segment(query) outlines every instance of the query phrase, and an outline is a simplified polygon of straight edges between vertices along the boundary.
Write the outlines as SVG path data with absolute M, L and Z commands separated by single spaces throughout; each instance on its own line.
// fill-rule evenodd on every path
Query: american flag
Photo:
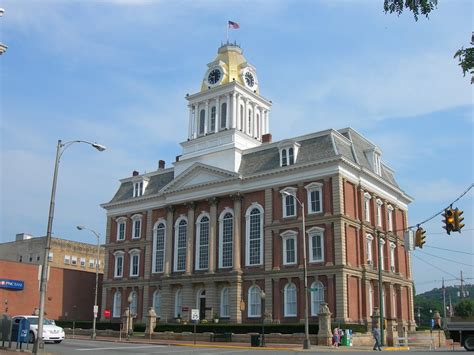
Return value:
M 232 29 L 239 29 L 240 27 L 238 23 L 234 22 L 229 20 L 228 23 L 228 27 Z

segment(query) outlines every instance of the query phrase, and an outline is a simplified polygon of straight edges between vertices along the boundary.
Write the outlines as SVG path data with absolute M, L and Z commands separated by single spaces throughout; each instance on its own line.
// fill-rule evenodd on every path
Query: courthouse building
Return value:
M 381 151 L 376 145 L 351 128 L 327 130 L 273 142 L 269 130 L 271 101 L 261 96 L 255 67 L 248 63 L 239 45 L 226 43 L 219 48 L 216 58 L 209 63 L 198 93 L 186 96 L 189 109 L 188 136 L 182 145 L 182 153 L 169 168 L 160 160 L 156 171 L 142 174 L 136 171 L 129 177 L 120 180 L 120 187 L 111 201 L 102 205 L 107 210 L 106 251 L 102 309 L 110 309 L 114 320 L 118 320 L 130 303 L 131 311 L 140 320 L 145 319 L 148 308 L 153 307 L 162 322 L 172 322 L 176 319 L 188 319 L 191 308 L 200 308 L 200 319 L 218 317 L 222 322 L 245 323 L 267 321 L 298 324 L 304 318 L 303 242 L 305 237 L 307 253 L 310 322 L 317 322 L 320 303 L 326 302 L 336 322 L 368 324 L 374 308 L 379 306 L 378 267 L 382 268 L 385 315 L 410 329 L 414 324 L 413 303 L 413 286 L 410 255 L 404 249 L 403 231 L 407 226 L 408 205 L 412 199 L 397 185 L 393 170 L 381 160 Z M 382 238 L 382 265 L 378 264 L 377 230 Z M 304 203 L 305 231 L 304 236 L 301 203 Z

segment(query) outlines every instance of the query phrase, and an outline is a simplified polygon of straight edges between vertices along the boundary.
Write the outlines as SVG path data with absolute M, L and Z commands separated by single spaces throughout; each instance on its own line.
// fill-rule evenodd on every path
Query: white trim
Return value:
M 393 214 L 394 208 L 390 205 L 388 205 L 387 208 L 387 230 L 389 231 L 393 231 Z
M 284 317 L 295 317 L 297 316 L 297 312 L 298 302 L 297 303 L 298 296 L 297 289 L 295 284 L 291 282 L 290 282 L 285 285 L 284 290 Z M 294 289 L 294 295 L 295 311 L 294 313 L 290 313 L 288 307 L 289 309 L 288 298 L 288 291 L 291 286 L 292 292 Z
M 323 184 L 317 182 L 313 182 L 305 186 L 305 188 L 307 191 L 307 213 L 309 214 L 322 213 L 323 211 Z M 319 210 L 313 210 L 312 208 L 312 204 L 311 193 L 316 191 L 320 192 L 319 193 Z
M 118 241 L 122 241 L 126 239 L 126 226 L 127 218 L 122 216 L 122 217 L 117 218 L 116 221 L 117 228 L 116 239 Z M 120 238 L 120 227 L 123 223 L 123 238 Z
M 195 270 L 206 270 L 209 268 L 210 250 L 210 227 L 211 229 L 210 220 L 210 216 L 208 212 L 203 211 L 196 220 L 195 225 L 196 236 L 195 237 L 196 242 L 195 253 Z M 206 217 L 208 219 L 207 224 L 208 222 L 207 241 L 207 267 L 201 267 L 200 263 L 200 259 L 201 235 L 201 220 Z
M 218 257 L 218 267 L 223 269 L 228 268 L 232 268 L 233 266 L 234 240 L 233 236 L 234 232 L 234 217 L 235 219 L 234 213 L 232 208 L 226 207 L 221 213 L 219 217 L 219 226 Z M 224 216 L 229 212 L 232 216 L 232 221 L 231 225 L 232 231 L 231 236 L 232 240 L 231 245 L 232 245 L 231 252 L 232 250 L 231 260 L 231 264 L 227 266 L 223 267 L 223 237 L 224 229 L 223 231 L 224 223 Z
M 123 251 L 117 251 L 113 253 L 114 257 L 114 278 L 121 278 L 123 277 L 124 269 L 124 256 L 125 252 Z M 120 273 L 118 273 L 118 259 L 121 259 L 121 268 Z
M 364 195 L 364 219 L 366 222 L 370 222 L 371 221 L 370 216 L 370 201 L 372 197 L 369 193 L 365 192 Z
M 223 287 L 220 293 L 220 317 L 223 318 L 229 318 L 230 316 L 230 288 L 228 287 Z M 224 291 L 227 291 L 226 300 L 227 303 L 224 302 Z
M 374 305 L 374 290 L 373 286 L 371 282 L 369 282 L 368 285 L 368 307 L 369 315 L 367 316 L 371 317 L 373 313 Z
M 390 242 L 390 268 L 391 272 L 395 272 L 396 267 L 395 264 L 395 252 L 396 244 L 392 242 Z
M 254 201 L 247 209 L 245 214 L 246 220 L 246 234 L 245 243 L 246 249 L 245 247 L 246 257 L 245 255 L 246 266 L 256 266 L 263 265 L 263 250 L 264 246 L 263 242 L 264 236 L 263 222 L 264 218 L 264 211 L 263 207 L 259 204 Z M 254 264 L 250 264 L 250 214 L 255 208 L 259 210 L 260 214 L 260 223 L 259 230 L 260 234 L 259 253 L 259 262 Z
M 140 239 L 141 237 L 142 225 L 142 221 L 143 215 L 139 214 L 136 214 L 131 217 L 132 221 L 132 239 Z M 139 223 L 138 234 L 138 236 L 136 236 L 136 224 Z
M 128 252 L 130 256 L 129 275 L 131 277 L 138 277 L 140 274 L 140 255 L 141 251 L 138 249 L 133 249 Z M 134 257 L 137 257 L 137 273 L 133 273 L 133 265 Z
M 376 218 L 377 226 L 380 227 L 382 226 L 382 208 L 383 202 L 379 199 L 377 199 L 376 202 Z
M 373 248 L 372 243 L 374 239 L 373 235 L 367 234 L 366 237 L 367 256 L 366 260 L 367 264 L 372 265 L 373 265 Z
M 182 215 L 176 220 L 175 224 L 174 241 L 174 246 L 173 271 L 176 272 L 180 272 L 185 271 L 185 266 L 183 269 L 177 270 L 178 262 L 178 245 L 179 229 L 179 225 L 181 221 L 185 221 L 186 223 L 185 230 L 186 234 L 185 253 L 185 263 L 184 263 L 186 266 L 186 247 L 188 242 L 188 238 L 190 238 L 190 236 L 188 236 L 188 222 L 187 218 L 183 215 Z
M 380 256 L 381 264 L 380 266 L 382 270 L 385 270 L 385 265 L 384 260 L 385 254 L 384 250 L 385 240 L 384 241 L 381 237 L 380 239 L 380 246 L 379 251 L 381 255 Z
M 121 316 L 121 300 L 122 296 L 121 291 L 117 290 L 116 290 L 113 297 L 113 303 L 112 314 L 112 318 L 120 318 Z M 117 302 L 117 297 L 119 300 L 119 302 Z
M 279 191 L 280 192 L 282 200 L 282 212 L 283 218 L 294 217 L 297 215 L 297 202 L 295 197 L 297 192 L 297 188 L 293 187 L 286 187 Z M 293 207 L 294 213 L 292 214 L 287 214 L 287 205 L 288 207 L 287 201 L 288 203 L 290 198 L 293 202 Z M 282 192 L 286 192 L 290 194 L 291 196 L 282 193 Z
M 163 273 L 164 271 L 164 267 L 166 260 L 166 245 L 167 233 L 166 220 L 162 218 L 161 218 L 159 219 L 158 219 L 153 228 L 152 251 L 152 273 Z M 165 225 L 164 226 L 163 231 L 163 240 L 163 255 L 162 270 L 157 271 L 156 268 L 156 259 L 158 250 L 157 249 L 157 238 L 158 226 L 161 224 Z
M 317 227 L 316 226 L 311 228 L 306 231 L 307 235 L 307 237 L 309 240 L 308 244 L 309 248 L 309 258 L 308 258 L 310 263 L 317 263 L 324 262 L 325 260 L 325 253 L 324 255 L 325 250 L 324 247 L 325 239 L 324 235 L 325 231 L 323 228 Z M 313 237 L 316 237 L 319 236 L 321 245 L 321 258 L 319 259 L 314 259 L 313 256 Z
M 324 302 L 324 286 L 322 282 L 318 280 L 319 281 L 315 281 L 310 285 L 311 289 L 316 289 L 314 288 L 320 287 L 319 291 L 318 292 L 314 291 L 311 291 L 311 316 L 318 316 L 319 312 L 320 304 Z M 314 306 L 317 301 L 318 305 L 317 309 L 316 310 Z M 315 299 L 317 295 L 320 295 L 319 299 Z
M 282 259 L 283 265 L 293 265 L 297 264 L 297 237 L 298 233 L 292 230 L 288 230 L 280 234 L 282 241 L 283 246 L 282 251 L 283 249 L 283 255 Z M 289 240 L 293 240 L 294 242 L 294 247 L 293 251 L 294 255 L 294 261 L 292 262 L 288 262 L 287 257 L 287 246 L 286 242 Z

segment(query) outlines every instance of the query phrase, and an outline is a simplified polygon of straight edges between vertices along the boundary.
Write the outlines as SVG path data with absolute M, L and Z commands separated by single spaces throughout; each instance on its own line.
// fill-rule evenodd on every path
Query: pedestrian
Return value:
M 381 351 L 381 334 L 380 329 L 378 325 L 376 325 L 373 330 L 372 332 L 375 342 L 373 349 L 374 351 L 378 350 Z
M 339 342 L 339 345 L 342 345 L 342 340 L 344 333 L 344 331 L 340 328 L 338 328 L 339 334 L 339 340 L 338 338 Z
M 339 329 L 336 327 L 333 332 L 333 346 L 338 347 L 339 345 Z

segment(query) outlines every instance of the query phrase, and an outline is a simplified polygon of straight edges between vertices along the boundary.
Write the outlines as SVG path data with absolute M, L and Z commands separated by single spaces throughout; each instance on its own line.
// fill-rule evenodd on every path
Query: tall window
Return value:
M 385 270 L 385 255 L 384 251 L 385 247 L 385 242 L 382 238 L 380 241 L 380 250 L 381 258 L 380 256 L 381 261 L 381 265 L 380 266 L 382 270 Z
M 158 273 L 164 271 L 165 249 L 166 231 L 166 225 L 164 221 L 162 222 L 156 222 L 159 224 L 155 225 L 153 237 L 153 254 L 154 256 L 152 260 L 152 267 L 153 273 Z
M 202 135 L 205 133 L 205 111 L 203 108 L 200 112 L 199 123 L 199 134 Z
M 178 289 L 175 294 L 175 302 L 174 317 L 176 318 L 181 317 L 182 303 L 182 293 L 181 289 Z
M 123 273 L 124 257 L 124 253 L 123 251 L 119 251 L 114 253 L 115 259 L 114 273 L 114 277 L 119 278 L 119 277 L 123 277 Z
M 288 150 L 288 159 L 289 165 L 293 165 L 294 163 L 294 148 L 290 147 Z
M 226 128 L 227 120 L 227 102 L 226 104 L 225 102 L 221 104 L 221 108 L 220 123 L 220 127 L 221 129 L 225 129 Z
M 387 217 L 388 227 L 388 231 L 393 231 L 393 207 L 389 205 L 387 208 Z
M 121 317 L 121 292 L 117 290 L 114 294 L 113 301 L 113 312 L 112 316 L 113 318 L 117 318 Z
M 292 195 L 287 195 L 282 193 L 282 198 L 283 214 L 283 218 L 296 216 L 296 200 L 294 196 L 295 196 L 297 189 L 293 187 L 286 187 L 286 188 L 282 190 L 282 192 L 284 191 L 289 193 Z
M 129 252 L 130 256 L 130 276 L 133 277 L 139 276 L 139 270 L 140 256 L 140 252 L 138 249 L 134 249 Z
M 370 222 L 370 205 L 371 195 L 367 193 L 365 193 L 364 196 L 364 207 L 365 221 Z
M 259 204 L 254 204 L 247 209 L 246 218 L 246 264 L 249 266 L 254 265 L 258 265 L 262 264 L 263 258 L 263 209 Z
M 248 293 L 248 317 L 260 317 L 261 315 L 261 290 L 258 286 L 254 285 L 249 288 Z
M 133 217 L 132 215 L 133 225 L 133 233 L 132 238 L 135 239 L 139 239 L 141 236 L 141 222 L 142 216 L 140 215 L 134 215 Z
M 221 214 L 219 221 L 219 268 L 228 268 L 233 266 L 233 215 L 231 209 L 225 209 Z
M 380 227 L 382 226 L 382 206 L 383 202 L 379 199 L 376 200 L 377 207 L 376 218 L 377 222 L 377 226 Z
M 368 306 L 369 316 L 372 316 L 373 312 L 374 296 L 374 292 L 373 287 L 371 283 L 369 283 L 368 288 Z
M 308 212 L 309 213 L 317 213 L 322 212 L 322 184 L 318 183 L 312 183 L 304 187 L 307 189 Z
M 309 262 L 324 262 L 324 229 L 316 227 L 311 227 L 307 232 L 309 240 Z
M 220 311 L 220 317 L 228 317 L 230 316 L 229 307 L 229 289 L 228 287 L 224 287 L 221 291 Z
M 126 218 L 124 217 L 122 217 L 117 219 L 117 240 L 123 240 L 125 239 L 126 223 Z
M 283 264 L 286 265 L 291 265 L 296 264 L 296 241 L 297 233 L 293 231 L 285 231 L 285 232 L 281 234 L 283 245 Z
M 211 111 L 210 127 L 210 131 L 213 132 L 215 132 L 216 124 L 216 107 L 214 106 L 212 106 Z
M 187 234 L 187 222 L 185 218 L 180 218 L 177 222 L 175 226 L 175 240 L 174 263 L 174 271 L 185 271 L 186 263 L 186 256 Z
M 161 317 L 161 294 L 158 289 L 153 293 L 153 307 L 157 317 Z
M 391 242 L 390 245 L 390 268 L 391 272 L 395 272 L 395 252 L 396 244 Z
M 132 291 L 130 295 L 131 295 L 131 300 L 132 300 L 130 304 L 130 311 L 131 315 L 137 315 L 138 309 L 138 298 L 137 293 L 136 291 Z
M 284 291 L 284 315 L 285 317 L 289 317 L 296 316 L 297 314 L 297 303 L 296 286 L 292 283 L 290 283 L 285 286 Z
M 373 264 L 373 260 L 372 245 L 373 238 L 371 235 L 367 235 L 366 238 L 367 257 L 367 264 Z
M 287 156 L 287 150 L 285 149 L 283 149 L 281 153 L 281 166 L 283 167 L 288 165 Z
M 198 219 L 197 224 L 196 232 L 197 236 L 196 255 L 196 269 L 199 270 L 208 269 L 209 253 L 209 218 L 207 215 L 203 215 Z
M 311 315 L 316 317 L 319 313 L 321 304 L 324 302 L 324 287 L 322 283 L 318 281 L 317 282 L 313 282 L 311 285 Z

